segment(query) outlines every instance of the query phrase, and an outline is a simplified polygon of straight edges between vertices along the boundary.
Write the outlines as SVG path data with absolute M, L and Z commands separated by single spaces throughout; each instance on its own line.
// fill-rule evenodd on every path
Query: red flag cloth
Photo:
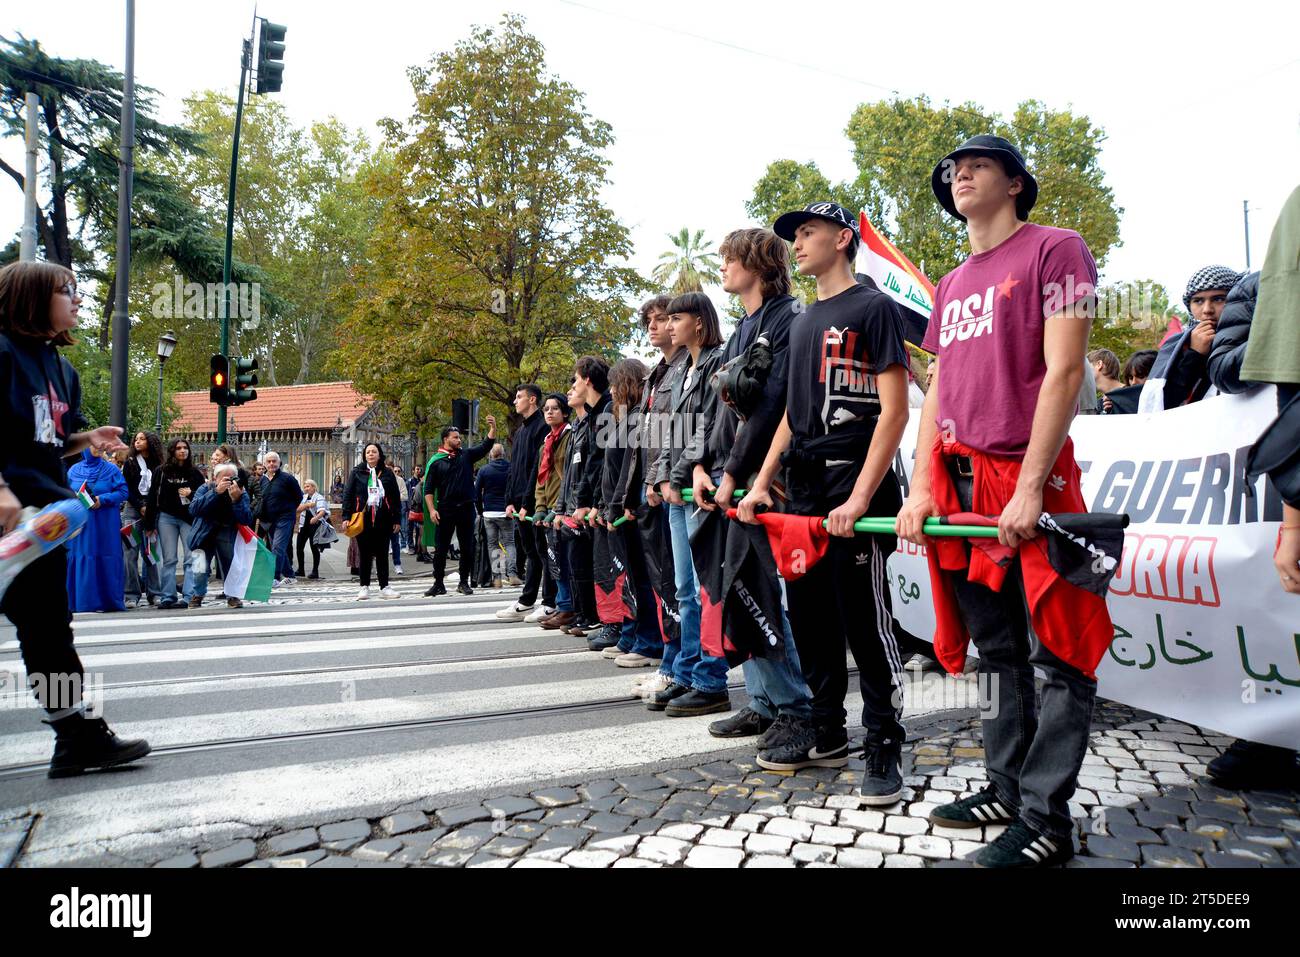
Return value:
M 1183 331 L 1181 323 L 1177 317 L 1170 317 L 1168 323 L 1165 335 L 1158 344 L 1157 348 L 1163 345 L 1171 339 L 1180 335 Z
M 1095 681 L 1095 670 L 1115 635 L 1104 597 L 1070 584 L 1050 563 L 1046 536 L 1041 534 L 1017 547 L 1034 633 L 1053 654 Z M 937 512 L 971 524 L 997 524 L 982 516 L 1001 513 L 1014 495 L 1022 460 L 991 455 L 939 437 L 933 447 L 930 479 Z M 937 622 L 934 643 L 936 655 L 950 673 L 959 674 L 963 668 L 970 638 L 956 599 L 950 572 L 966 572 L 968 579 L 1000 592 L 1012 554 L 994 539 L 991 548 L 976 546 L 968 556 L 965 539 L 933 538 L 927 548 Z M 1043 509 L 1050 513 L 1074 513 L 1088 511 L 1081 492 L 1081 472 L 1074 458 L 1072 440 L 1068 438 L 1051 469 L 1043 494 Z M 969 456 L 973 467 L 972 507 L 976 515 L 953 515 L 962 507 L 943 458 L 957 455 Z
M 764 527 L 781 577 L 787 581 L 793 581 L 803 577 L 811 567 L 825 555 L 830 537 L 819 516 L 805 516 L 771 512 L 764 512 L 755 516 Z M 729 518 L 736 519 L 736 511 L 733 507 L 726 512 Z

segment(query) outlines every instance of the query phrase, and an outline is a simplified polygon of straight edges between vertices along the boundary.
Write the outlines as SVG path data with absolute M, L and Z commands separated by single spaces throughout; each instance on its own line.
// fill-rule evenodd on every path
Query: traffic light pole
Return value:
M 223 273 L 223 306 L 220 318 L 220 351 L 223 356 L 229 354 L 229 319 L 232 309 L 232 291 L 231 287 L 232 267 L 233 225 L 238 156 L 244 99 L 247 79 L 251 66 L 251 55 L 252 39 L 242 41 L 241 74 L 237 102 L 229 180 Z M 226 442 L 227 410 L 225 406 L 217 406 L 217 444 Z

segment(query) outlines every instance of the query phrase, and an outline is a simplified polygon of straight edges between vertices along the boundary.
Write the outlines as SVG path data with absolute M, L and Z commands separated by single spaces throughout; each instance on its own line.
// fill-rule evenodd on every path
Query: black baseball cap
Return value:
M 1017 148 L 1004 138 L 987 134 L 981 134 L 972 137 L 939 161 L 932 174 L 932 189 L 939 202 L 950 215 L 964 222 L 967 218 L 957 211 L 952 194 L 952 165 L 958 157 L 971 154 L 991 156 L 1005 163 L 1009 177 L 1021 176 L 1024 181 L 1024 188 L 1016 198 L 1017 217 L 1023 221 L 1028 219 L 1029 212 L 1036 203 L 1038 192 L 1037 181 L 1027 169 L 1022 155 Z
M 853 231 L 855 239 L 860 242 L 861 238 L 858 217 L 840 205 L 832 202 L 818 202 L 806 206 L 803 210 L 786 213 L 777 218 L 772 230 L 781 238 L 788 241 L 795 241 L 797 228 L 812 218 L 826 219 L 841 228 L 848 228 Z

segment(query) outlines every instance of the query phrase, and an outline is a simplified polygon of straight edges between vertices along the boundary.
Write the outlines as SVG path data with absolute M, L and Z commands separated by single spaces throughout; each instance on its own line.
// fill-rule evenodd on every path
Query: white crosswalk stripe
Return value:
M 0 818 L 39 811 L 43 818 L 25 858 L 35 865 L 87 861 L 104 852 L 127 854 L 196 835 L 216 841 L 233 820 L 253 825 L 339 818 L 441 797 L 444 805 L 463 792 L 502 793 L 528 782 L 572 776 L 584 781 L 648 762 L 679 758 L 688 765 L 743 742 L 709 737 L 705 726 L 717 716 L 675 719 L 648 712 L 632 697 L 632 684 L 647 671 L 622 669 L 585 649 L 585 640 L 494 617 L 516 595 L 422 599 L 426 580 L 399 583 L 409 602 L 352 602 L 355 587 L 334 589 L 334 597 L 266 608 L 190 613 L 137 611 L 115 616 L 78 616 L 74 624 L 87 673 L 102 691 L 104 716 L 121 735 L 146 737 L 157 750 L 210 742 L 232 742 L 223 748 L 155 754 L 130 771 L 48 782 L 40 772 L 10 773 L 4 768 L 44 765 L 53 739 L 30 703 L 12 629 L 0 630 L 0 709 Z M 360 734 L 343 732 L 396 722 L 429 722 L 414 728 Z M 595 710 L 572 707 L 612 700 L 628 702 Z M 861 699 L 853 694 L 845 704 L 850 714 L 860 714 Z M 509 718 L 457 720 L 505 713 Z

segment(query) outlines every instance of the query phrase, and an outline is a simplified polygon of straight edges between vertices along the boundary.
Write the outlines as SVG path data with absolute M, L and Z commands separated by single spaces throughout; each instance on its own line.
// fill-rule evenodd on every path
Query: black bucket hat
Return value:
M 1004 138 L 987 134 L 981 134 L 972 137 L 941 160 L 936 166 L 932 174 L 932 189 L 939 202 L 950 215 L 964 222 L 967 218 L 957 211 L 952 194 L 952 165 L 958 157 L 971 154 L 992 156 L 1000 160 L 1006 165 L 1009 177 L 1021 176 L 1024 181 L 1024 188 L 1016 198 L 1017 218 L 1026 220 L 1038 197 L 1038 182 L 1027 169 L 1022 155 L 1017 148 Z

